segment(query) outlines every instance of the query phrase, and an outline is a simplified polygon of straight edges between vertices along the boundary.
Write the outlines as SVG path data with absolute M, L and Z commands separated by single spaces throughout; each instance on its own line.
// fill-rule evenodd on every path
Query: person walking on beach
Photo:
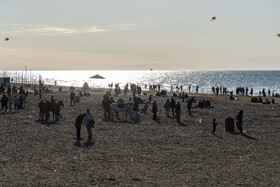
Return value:
M 39 97 L 41 101 L 42 98 L 42 89 L 40 87 L 39 92 Z
M 5 93 L 4 93 L 2 97 L 2 102 L 1 100 L 2 104 L 1 102 L 2 106 L 1 110 L 3 110 L 5 107 L 5 113 L 8 108 L 8 98 Z
M 71 90 L 70 97 L 70 106 L 72 106 L 72 102 L 75 106 L 75 100 L 74 102 L 75 97 L 75 93 L 72 91 Z
M 76 126 L 76 130 L 77 140 L 81 140 L 82 139 L 80 135 L 81 131 L 81 126 L 86 115 L 85 112 L 84 114 L 80 114 L 80 115 L 76 117 L 75 126 Z
M 244 111 L 240 110 L 237 115 L 236 118 L 237 122 L 236 120 L 236 125 L 240 132 L 241 133 L 243 133 L 242 127 L 243 123 L 243 112 Z
M 43 111 L 43 107 L 44 103 L 42 99 L 38 105 L 39 109 L 39 120 L 43 120 L 44 115 Z
M 153 103 L 152 110 L 153 116 L 153 120 L 157 120 L 157 112 L 158 110 L 157 105 L 155 100 Z
M 172 96 L 170 106 L 172 111 L 172 115 L 174 118 L 174 111 L 176 103 L 173 97 Z
M 92 114 L 91 114 L 89 109 L 87 109 L 87 112 L 84 118 L 84 120 L 83 124 L 86 124 L 86 126 L 88 134 L 88 140 L 92 140 L 92 130 L 91 128 L 95 126 L 93 126 L 94 124 L 94 118 Z
M 165 103 L 164 107 L 166 111 L 166 116 L 169 117 L 169 113 L 171 104 L 168 98 L 167 101 Z
M 12 94 L 10 93 L 8 93 L 8 98 L 9 108 L 10 110 L 8 111 L 12 112 L 12 108 L 13 102 Z
M 53 109 L 55 109 L 56 105 L 56 100 L 55 102 L 54 96 L 51 96 L 51 100 L 50 101 L 52 110 Z
M 175 107 L 176 119 L 179 124 L 181 120 L 181 109 L 180 102 L 177 102 L 176 106 Z
M 191 111 L 192 103 L 192 99 L 189 99 L 187 105 L 189 115 L 191 115 Z
M 215 134 L 216 128 L 217 124 L 218 125 L 215 120 L 214 118 L 213 121 L 213 128 L 212 133 Z
M 251 88 L 250 94 L 252 97 L 253 93 L 253 88 Z

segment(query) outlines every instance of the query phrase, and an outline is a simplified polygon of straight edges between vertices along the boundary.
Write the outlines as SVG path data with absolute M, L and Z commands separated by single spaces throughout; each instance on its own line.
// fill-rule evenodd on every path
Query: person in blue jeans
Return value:
M 84 123 L 82 124 L 86 124 L 87 131 L 88 133 L 88 140 L 92 140 L 92 129 L 90 129 L 94 126 L 93 125 L 91 121 L 94 121 L 94 118 L 92 114 L 91 114 L 89 109 L 87 109 L 87 111 L 86 115 L 84 119 Z

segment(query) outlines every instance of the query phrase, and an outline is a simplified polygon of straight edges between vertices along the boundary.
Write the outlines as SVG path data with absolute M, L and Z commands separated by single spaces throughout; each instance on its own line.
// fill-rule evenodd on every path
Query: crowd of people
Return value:
M 181 123 L 181 113 L 186 112 L 190 117 L 192 114 L 192 108 L 207 108 L 205 109 L 213 108 L 209 100 L 203 100 L 199 101 L 195 96 L 191 97 L 183 90 L 183 85 L 174 87 L 182 92 L 173 92 L 171 98 L 167 98 L 163 106 L 166 116 L 174 118 L 179 123 Z M 150 95 L 148 100 L 145 104 L 142 99 L 136 95 L 142 96 L 147 94 L 142 92 L 142 87 L 136 84 L 126 84 L 123 90 L 125 96 L 130 92 L 132 93 L 132 97 L 127 102 L 131 104 L 130 116 L 134 119 L 140 120 L 139 109 L 140 104 L 144 104 L 143 112 L 146 112 L 150 104 L 151 105 L 152 119 L 156 121 L 159 120 L 158 113 L 159 109 L 156 97 L 167 96 L 167 90 L 162 90 L 160 85 L 152 84 L 154 85 L 145 85 L 145 89 L 157 92 L 154 96 Z M 26 99 L 29 93 L 25 91 L 22 86 L 18 88 L 14 86 L 5 88 L 2 84 L 0 90 L 2 96 L 1 101 L 2 106 L 1 110 L 7 111 L 9 108 L 11 113 L 14 110 L 26 108 Z M 117 102 L 119 108 L 124 107 L 125 100 L 121 99 L 116 100 L 115 102 L 113 92 L 117 97 L 121 92 L 120 85 L 116 83 L 113 90 L 113 84 L 109 84 L 110 88 L 103 97 L 101 104 L 104 111 L 103 118 L 111 118 L 111 110 L 110 105 Z M 81 139 L 80 134 L 81 126 L 83 123 L 86 125 L 88 133 L 88 138 L 92 140 L 92 134 L 91 129 L 94 123 L 94 119 L 88 108 L 87 113 L 80 114 L 76 119 L 77 139 Z M 212 90 L 214 94 L 226 94 L 230 93 L 230 97 L 233 97 L 233 92 L 231 92 L 225 87 L 214 87 L 213 85 Z M 245 95 L 253 95 L 253 88 L 249 89 L 248 87 L 238 87 L 236 90 L 236 94 Z M 264 103 L 261 97 L 252 97 L 251 102 L 257 102 L 266 104 L 275 103 L 273 98 L 270 102 L 267 98 Z M 243 111 L 240 111 L 237 117 L 236 117 L 238 129 L 242 132 L 242 125 Z M 263 96 L 278 96 L 275 94 L 269 88 L 267 94 L 264 88 L 259 94 Z M 40 109 L 40 116 L 42 115 L 41 108 L 44 103 L 42 99 L 43 88 L 39 88 L 39 97 L 41 101 L 38 105 Z M 75 100 L 76 94 L 71 90 L 70 97 L 70 106 L 75 106 Z M 215 133 L 217 124 L 216 119 L 213 119 L 213 133 Z M 52 105 L 57 104 L 53 96 L 48 102 Z M 90 94 L 85 92 L 86 93 L 79 92 L 78 96 L 90 96 Z M 187 112 L 182 110 L 181 104 L 186 104 Z M 188 91 L 191 92 L 192 85 L 188 85 Z M 199 89 L 198 84 L 195 89 L 198 94 Z M 173 90 L 172 85 L 170 90 Z
M 13 111 L 22 109 L 26 108 L 26 103 L 28 95 L 28 92 L 25 91 L 22 85 L 19 89 L 15 86 L 14 85 L 11 89 L 11 85 L 6 88 L 2 83 L 0 87 L 0 88 L 2 96 L 1 99 L 1 110 L 4 110 L 6 113 L 9 108 L 9 112 L 13 112 Z

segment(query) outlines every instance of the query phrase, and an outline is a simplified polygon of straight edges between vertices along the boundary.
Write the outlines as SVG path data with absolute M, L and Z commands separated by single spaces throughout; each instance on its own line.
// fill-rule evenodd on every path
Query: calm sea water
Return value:
M 257 93 L 264 88 L 269 89 L 273 91 L 280 92 L 280 71 L 31 71 L 8 71 L 7 75 L 12 77 L 14 82 L 20 82 L 28 80 L 36 81 L 38 82 L 40 75 L 45 83 L 52 84 L 56 81 L 58 85 L 71 86 L 82 86 L 86 81 L 90 86 L 97 87 L 106 87 L 107 89 L 109 83 L 120 83 L 121 88 L 127 83 L 135 83 L 143 86 L 146 84 L 160 84 L 165 89 L 170 90 L 171 85 L 175 86 L 178 85 L 183 85 L 184 90 L 188 90 L 188 85 L 192 85 L 192 89 L 194 90 L 196 85 L 199 85 L 199 92 L 204 93 L 211 93 L 211 86 L 219 86 L 226 87 L 230 90 L 235 90 L 235 88 L 240 86 L 254 88 L 254 93 Z M 104 79 L 90 79 L 89 77 L 94 75 L 98 74 L 106 78 Z

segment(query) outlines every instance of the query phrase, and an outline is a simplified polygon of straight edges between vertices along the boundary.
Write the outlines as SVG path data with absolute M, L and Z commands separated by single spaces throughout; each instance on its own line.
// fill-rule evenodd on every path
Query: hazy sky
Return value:
M 158 70 L 208 70 L 271 69 L 269 70 L 280 69 L 280 38 L 274 37 L 276 33 L 280 33 L 280 0 L 97 0 L 0 0 L 0 68 L 9 70 L 24 69 L 25 64 L 28 68 L 43 70 L 64 69 L 113 70 L 120 69 L 147 70 L 151 68 Z M 209 22 L 212 16 L 216 16 L 216 21 Z M 4 37 L 10 37 L 9 41 L 4 41 Z

